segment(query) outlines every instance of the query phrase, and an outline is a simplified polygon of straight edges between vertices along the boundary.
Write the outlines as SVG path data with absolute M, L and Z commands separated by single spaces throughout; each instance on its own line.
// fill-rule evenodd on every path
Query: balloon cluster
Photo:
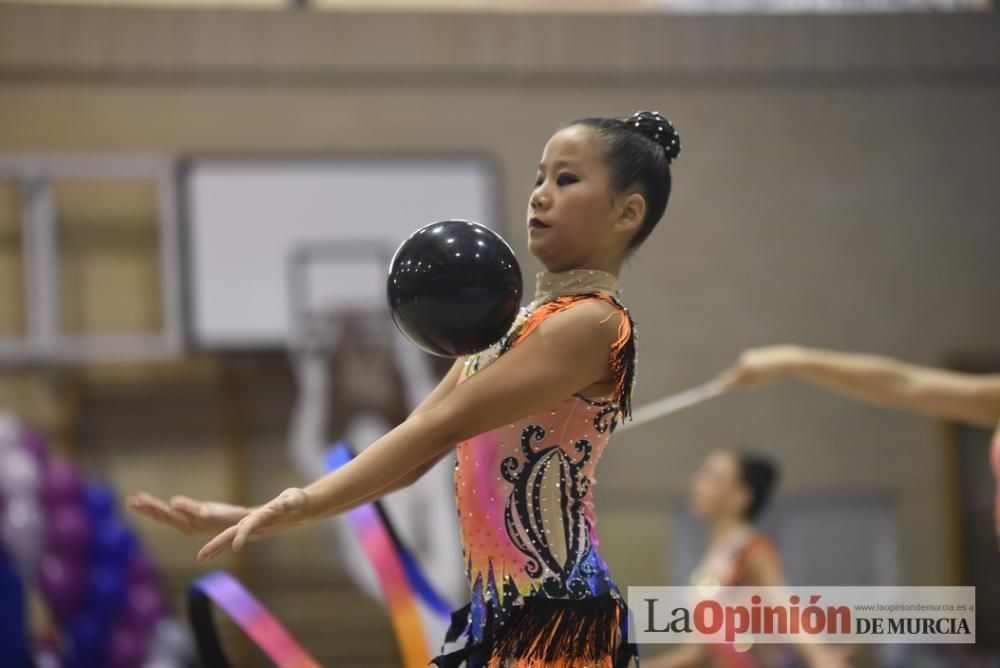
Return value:
M 184 665 L 190 644 L 180 623 L 168 616 L 167 603 L 161 591 L 156 568 L 117 512 L 113 491 L 103 482 L 85 479 L 70 462 L 49 458 L 44 440 L 36 434 L 22 430 L 15 418 L 0 412 L 0 546 L 17 566 L 25 583 L 35 584 L 59 632 L 56 646 L 38 664 L 62 668 L 133 668 L 155 665 L 159 668 Z

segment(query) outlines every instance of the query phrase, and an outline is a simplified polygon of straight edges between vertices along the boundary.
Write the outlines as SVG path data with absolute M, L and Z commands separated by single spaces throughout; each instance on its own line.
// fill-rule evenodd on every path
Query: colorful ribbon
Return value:
M 379 523 L 392 543 L 392 549 L 398 556 L 405 571 L 407 582 L 419 599 L 436 615 L 445 621 L 449 621 L 453 606 L 439 594 L 423 573 L 414 555 L 402 542 L 392 522 L 388 516 L 381 502 L 376 501 L 372 504 L 377 514 Z M 326 458 L 327 473 L 335 470 L 348 462 L 355 456 L 348 443 L 339 442 L 328 450 Z
M 405 668 L 426 667 L 431 660 L 420 620 L 416 593 L 437 614 L 447 619 L 450 615 L 450 606 L 438 595 L 419 569 L 413 556 L 402 544 L 381 504 L 377 501 L 349 511 L 346 515 L 375 571 L 386 602 L 387 608 Z M 327 452 L 326 467 L 329 473 L 348 463 L 354 456 L 349 445 L 340 441 Z
M 451 615 L 451 606 L 434 588 L 421 570 L 413 554 L 404 546 L 381 503 L 377 501 L 349 511 L 346 516 L 377 575 L 405 668 L 427 667 L 430 657 L 419 616 L 418 599 L 436 615 L 447 621 Z M 224 571 L 215 571 L 195 581 L 189 589 L 189 613 L 202 660 L 210 668 L 229 668 L 211 614 L 211 602 L 219 607 L 281 668 L 314 668 L 320 665 L 303 650 L 287 631 L 238 581 Z M 340 442 L 329 449 L 326 456 L 326 471 L 331 472 L 348 463 L 355 455 L 348 444 Z
M 320 664 L 307 653 L 269 611 L 234 578 L 224 571 L 215 571 L 196 580 L 189 589 L 188 600 L 190 618 L 202 661 L 209 668 L 230 668 L 222 648 L 211 613 L 211 602 L 221 608 L 279 668 L 320 668 Z

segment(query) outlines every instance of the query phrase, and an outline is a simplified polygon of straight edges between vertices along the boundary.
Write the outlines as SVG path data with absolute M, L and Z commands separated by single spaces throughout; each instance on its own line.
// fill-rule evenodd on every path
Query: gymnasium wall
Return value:
M 575 117 L 658 109 L 673 120 L 684 140 L 667 217 L 622 276 L 626 298 L 641 328 L 637 405 L 709 379 L 747 346 L 784 342 L 880 353 L 940 366 L 960 355 L 997 352 L 1000 328 L 1000 20 L 995 14 L 726 17 L 678 16 L 141 10 L 0 5 L 0 153 L 137 151 L 189 155 L 469 152 L 493 156 L 500 171 L 506 232 L 530 280 L 539 267 L 527 254 L 523 212 L 542 146 L 552 131 Z M 597 494 L 603 550 L 622 585 L 662 583 L 672 568 L 670 509 L 707 449 L 738 444 L 768 451 L 781 459 L 788 493 L 883 492 L 896 504 L 901 584 L 949 584 L 959 577 L 954 460 L 946 430 L 940 423 L 847 402 L 804 386 L 787 384 L 714 400 L 663 421 L 619 436 L 602 463 Z M 262 499 L 296 480 L 282 467 L 284 431 L 291 386 L 280 357 L 259 361 L 195 358 L 181 364 L 40 374 L 29 368 L 0 374 L 0 401 L 37 420 L 94 467 L 107 466 L 121 486 Z M 157 328 L 154 201 L 141 191 L 110 192 L 83 183 L 60 194 L 67 282 L 66 322 L 83 329 Z M 323 534 L 315 531 L 265 545 L 237 565 L 276 592 L 287 591 L 263 572 L 273 568 L 323 578 Z M 17 332 L 16 225 L 17 193 L 0 188 L 0 328 Z M 193 545 L 144 525 L 182 579 L 194 571 Z M 253 467 L 248 488 L 227 473 L 233 464 Z M 298 627 L 311 649 L 330 634 Z M 242 435 L 251 443 L 249 455 L 229 446 Z M 224 388 L 244 387 L 238 406 Z M 295 617 L 292 601 L 276 611 Z

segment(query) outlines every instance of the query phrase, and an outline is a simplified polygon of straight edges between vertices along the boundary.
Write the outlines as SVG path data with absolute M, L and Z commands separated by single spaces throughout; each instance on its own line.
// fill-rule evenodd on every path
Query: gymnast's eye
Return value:
M 579 178 L 575 174 L 569 173 L 561 173 L 557 179 L 557 185 L 562 186 L 570 185 L 579 181 Z
M 541 186 L 544 180 L 542 175 L 538 175 L 534 183 L 534 187 L 536 187 L 536 188 Z

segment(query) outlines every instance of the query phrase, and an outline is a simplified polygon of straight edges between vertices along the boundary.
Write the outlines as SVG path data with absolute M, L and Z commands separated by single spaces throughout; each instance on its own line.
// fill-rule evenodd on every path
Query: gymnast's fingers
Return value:
M 267 512 L 266 507 L 260 511 L 257 511 L 248 516 L 237 525 L 237 529 L 232 542 L 232 548 L 234 552 L 239 551 L 245 544 L 251 534 L 261 525 L 266 523 L 266 514 Z
M 224 503 L 199 501 L 183 496 L 175 496 L 170 501 L 170 508 L 174 511 L 185 516 L 193 527 L 202 530 L 219 531 L 238 522 L 249 513 L 247 508 Z
M 144 492 L 139 492 L 127 498 L 127 507 L 133 511 L 159 522 L 173 527 L 186 534 L 191 534 L 194 528 L 185 516 L 172 510 L 165 502 Z
M 230 547 L 237 530 L 237 526 L 231 526 L 220 533 L 214 538 L 202 547 L 197 556 L 199 561 L 208 561 L 216 557 Z

